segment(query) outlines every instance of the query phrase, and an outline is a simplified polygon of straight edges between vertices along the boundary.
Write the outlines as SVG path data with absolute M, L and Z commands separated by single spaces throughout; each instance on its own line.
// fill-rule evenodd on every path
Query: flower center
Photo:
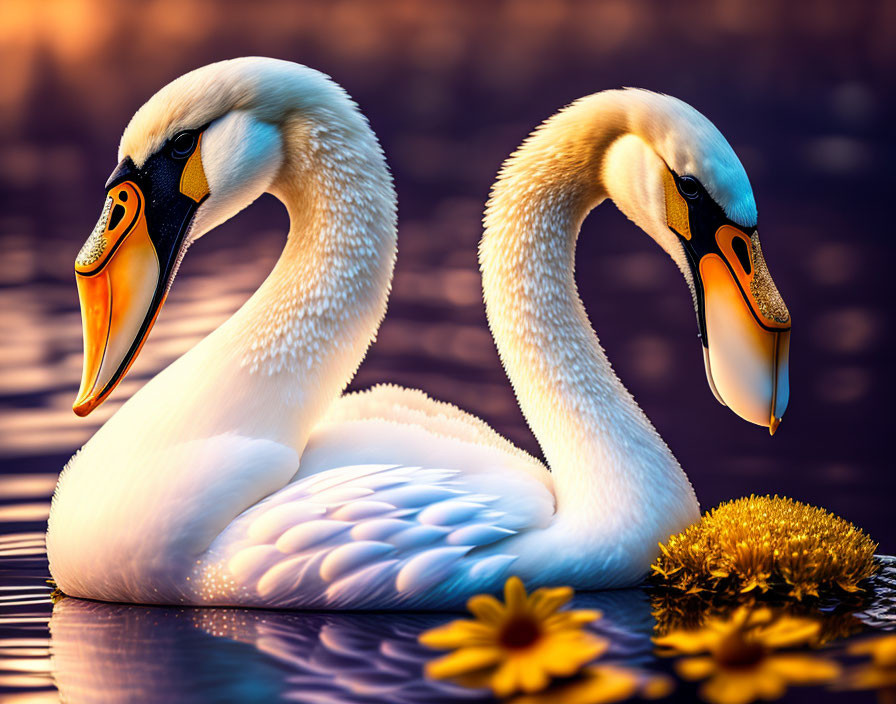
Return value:
M 514 618 L 506 623 L 501 630 L 499 636 L 500 643 L 505 647 L 511 649 L 521 649 L 529 647 L 539 639 L 541 632 L 538 626 L 533 620 L 526 618 Z
M 761 644 L 748 641 L 739 633 L 735 632 L 724 638 L 715 653 L 715 657 L 721 666 L 732 668 L 746 668 L 757 664 L 766 656 L 766 650 Z

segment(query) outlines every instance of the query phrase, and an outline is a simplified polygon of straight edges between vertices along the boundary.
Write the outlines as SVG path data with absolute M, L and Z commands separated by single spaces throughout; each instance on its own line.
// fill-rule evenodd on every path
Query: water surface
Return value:
M 7 702 L 159 702 L 253 702 L 294 701 L 333 704 L 360 704 L 489 701 L 487 692 L 424 679 L 421 667 L 434 653 L 416 642 L 420 632 L 455 618 L 458 614 L 295 612 L 216 608 L 159 607 L 102 603 L 66 597 L 52 604 L 43 532 L 54 475 L 34 474 L 0 478 L 0 685 L 0 700 Z M 573 607 L 599 609 L 605 615 L 589 627 L 612 643 L 603 659 L 652 672 L 671 672 L 668 661 L 654 657 L 651 643 L 655 622 L 649 593 L 641 589 L 577 594 Z M 874 597 L 856 612 L 832 616 L 832 628 L 859 638 L 867 631 L 896 629 L 896 560 L 875 580 Z M 875 701 L 872 693 L 832 693 L 816 688 L 791 690 L 785 701 Z M 683 683 L 671 701 L 693 701 L 694 688 Z M 844 642 L 836 643 L 831 653 L 843 659 Z

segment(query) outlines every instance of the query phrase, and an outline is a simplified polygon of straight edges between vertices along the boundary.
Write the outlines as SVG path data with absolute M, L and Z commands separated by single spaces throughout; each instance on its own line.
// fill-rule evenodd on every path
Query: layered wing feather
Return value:
M 554 512 L 554 497 L 541 480 L 525 472 L 480 466 L 464 469 L 413 466 L 404 464 L 356 464 L 330 468 L 294 482 L 243 513 L 221 533 L 198 564 L 193 578 L 199 603 L 318 609 L 451 608 L 459 606 L 473 593 L 495 590 L 511 572 L 515 557 L 512 539 L 522 532 L 547 526 Z

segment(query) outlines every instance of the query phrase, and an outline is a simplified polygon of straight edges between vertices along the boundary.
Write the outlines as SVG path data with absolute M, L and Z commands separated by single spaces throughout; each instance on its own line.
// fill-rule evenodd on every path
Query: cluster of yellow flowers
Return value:
M 873 558 L 877 545 L 856 526 L 822 509 L 781 497 L 751 496 L 724 503 L 707 513 L 700 522 L 669 538 L 653 567 L 653 582 L 685 592 L 720 591 L 785 590 L 789 596 L 799 600 L 838 588 L 846 592 L 859 592 L 861 582 L 873 575 L 877 568 Z
M 683 656 L 675 662 L 675 669 L 684 680 L 704 680 L 699 690 L 701 698 L 714 704 L 747 704 L 758 699 L 772 700 L 783 696 L 789 684 L 805 685 L 829 682 L 840 674 L 841 668 L 835 661 L 814 655 L 784 650 L 795 646 L 812 645 L 817 642 L 820 625 L 816 620 L 774 614 L 770 609 L 741 607 L 728 619 L 709 618 L 702 628 L 695 630 L 679 630 L 654 639 L 660 655 Z
M 491 689 L 498 697 L 510 697 L 511 704 L 604 704 L 626 700 L 634 696 L 649 699 L 666 697 L 675 687 L 669 677 L 616 664 L 594 663 L 608 648 L 608 642 L 583 627 L 602 616 L 594 610 L 560 610 L 574 595 L 569 587 L 540 588 L 528 596 L 521 581 L 514 576 L 506 582 L 504 603 L 487 594 L 474 597 L 467 603 L 475 619 L 455 621 L 421 634 L 420 641 L 429 647 L 454 651 L 427 664 L 427 677 L 452 680 L 466 687 Z M 870 662 L 845 673 L 835 660 L 809 652 L 792 650 L 799 646 L 815 648 L 823 644 L 822 622 L 817 618 L 796 616 L 755 604 L 738 608 L 726 616 L 706 616 L 700 626 L 675 629 L 654 638 L 659 656 L 675 657 L 674 669 L 683 680 L 701 681 L 698 691 L 700 698 L 712 704 L 740 704 L 780 698 L 789 686 L 825 684 L 844 674 L 840 687 L 851 689 L 879 689 L 885 692 L 896 687 L 896 635 L 887 635 L 853 644 L 847 652 L 854 655 L 871 655 Z
M 597 660 L 608 649 L 607 641 L 583 628 L 602 616 L 594 610 L 560 610 L 574 595 L 569 587 L 541 588 L 528 595 L 520 579 L 512 576 L 505 585 L 505 603 L 489 595 L 476 595 L 467 604 L 475 619 L 454 621 L 421 634 L 420 641 L 429 647 L 453 651 L 426 664 L 427 677 L 450 680 L 470 688 L 487 688 L 514 704 L 607 704 L 632 698 L 655 699 L 668 696 L 676 686 L 670 677 Z M 858 656 L 871 656 L 868 662 L 847 671 L 833 659 L 805 650 L 819 647 L 823 641 L 821 621 L 814 617 L 796 616 L 755 604 L 738 608 L 726 616 L 706 616 L 701 626 L 675 629 L 654 638 L 657 655 L 675 658 L 674 669 L 682 680 L 699 682 L 698 697 L 711 704 L 743 704 L 782 697 L 789 686 L 827 684 L 839 677 L 838 689 L 871 689 L 896 694 L 896 635 L 879 636 L 852 644 L 846 652 Z
M 840 677 L 837 687 L 896 693 L 896 634 L 874 638 L 849 646 L 848 654 L 871 656 L 865 664 L 846 671 L 833 659 L 805 651 L 851 635 L 864 626 L 852 614 L 839 608 L 822 614 L 815 601 L 802 602 L 804 597 L 858 592 L 877 569 L 873 556 L 877 545 L 854 525 L 819 508 L 775 496 L 751 496 L 720 505 L 682 533 L 670 537 L 653 567 L 653 580 L 663 587 L 651 593 L 658 655 L 675 657 L 674 669 L 682 680 L 700 681 L 698 696 L 711 704 L 742 704 L 781 697 L 789 686 L 829 683 Z M 449 679 L 468 687 L 487 688 L 514 704 L 606 704 L 637 696 L 647 699 L 666 697 L 676 686 L 671 677 L 598 660 L 610 644 L 584 626 L 602 617 L 594 610 L 563 610 L 574 594 L 570 587 L 539 588 L 529 596 L 517 576 L 506 581 L 504 603 L 489 595 L 474 596 L 467 604 L 475 619 L 455 621 L 422 634 L 419 641 L 433 648 L 454 651 L 427 664 L 426 673 L 430 678 Z M 780 604 L 773 611 L 768 602 Z

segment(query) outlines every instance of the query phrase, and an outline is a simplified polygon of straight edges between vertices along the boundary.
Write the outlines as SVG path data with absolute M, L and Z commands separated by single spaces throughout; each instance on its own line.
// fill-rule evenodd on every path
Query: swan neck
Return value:
M 385 159 L 375 135 L 356 107 L 347 100 L 341 111 L 331 107 L 317 118 L 307 113 L 284 127 L 285 162 L 270 191 L 284 203 L 291 219 L 287 242 L 275 267 L 260 288 L 223 328 L 220 349 L 228 346 L 235 355 L 236 386 L 246 389 L 247 401 L 255 410 L 243 409 L 241 417 L 260 426 L 252 429 L 301 450 L 311 429 L 353 377 L 384 317 L 396 254 L 395 197 Z
M 601 178 L 602 159 L 609 145 L 624 132 L 625 121 L 617 114 L 574 111 L 575 106 L 555 116 L 532 134 L 504 166 L 487 208 L 480 257 L 487 317 L 501 357 L 523 413 L 540 444 L 554 478 L 558 516 L 577 521 L 625 520 L 628 513 L 641 511 L 664 482 L 678 490 L 688 484 L 672 453 L 614 372 L 592 328 L 577 289 L 574 276 L 575 246 L 580 226 L 588 212 L 607 197 Z

